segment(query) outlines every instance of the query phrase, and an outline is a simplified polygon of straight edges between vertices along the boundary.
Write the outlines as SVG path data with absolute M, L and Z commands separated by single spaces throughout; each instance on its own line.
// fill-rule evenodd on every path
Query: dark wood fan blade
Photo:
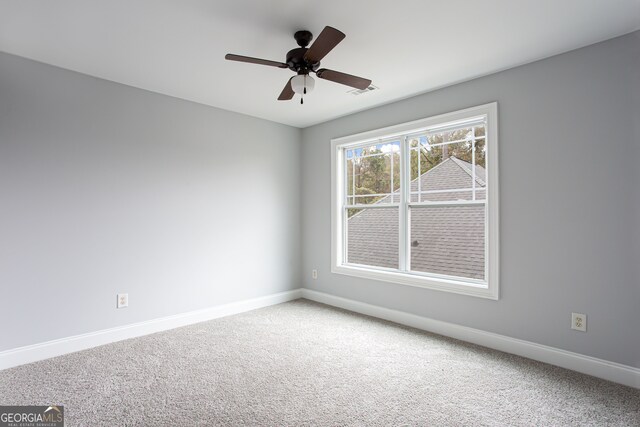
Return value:
M 321 69 L 316 71 L 317 77 L 359 89 L 364 90 L 371 85 L 371 80 L 328 69 Z
M 250 57 L 232 54 L 225 55 L 225 59 L 228 60 L 243 62 L 256 64 L 263 65 L 272 66 L 282 68 L 288 68 L 287 64 L 275 61 L 268 60 Z
M 294 94 L 291 84 L 292 77 L 287 83 L 283 89 L 279 97 L 278 96 L 278 100 L 290 100 L 293 98 Z
M 314 64 L 321 60 L 337 45 L 346 37 L 344 33 L 330 26 L 326 26 L 304 55 L 304 59 L 308 62 Z

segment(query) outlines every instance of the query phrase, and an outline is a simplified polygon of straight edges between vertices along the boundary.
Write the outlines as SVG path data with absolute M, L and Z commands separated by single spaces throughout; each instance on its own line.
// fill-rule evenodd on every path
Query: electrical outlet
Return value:
M 586 332 L 587 328 L 587 317 L 585 314 L 577 313 L 572 313 L 571 322 L 571 329 Z
M 317 279 L 318 277 L 318 271 L 315 269 L 313 269 L 312 272 L 312 279 Z
M 122 294 L 117 294 L 117 308 L 124 308 L 128 307 L 128 294 L 124 293 Z

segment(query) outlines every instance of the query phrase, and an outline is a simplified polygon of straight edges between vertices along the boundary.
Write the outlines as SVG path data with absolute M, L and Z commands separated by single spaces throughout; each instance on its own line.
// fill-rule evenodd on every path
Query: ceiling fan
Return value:
M 346 37 L 344 33 L 330 26 L 326 26 L 312 45 L 307 48 L 313 37 L 312 33 L 305 30 L 296 32 L 293 36 L 300 47 L 290 50 L 286 56 L 286 62 L 280 62 L 244 56 L 232 54 L 227 54 L 224 59 L 283 68 L 288 68 L 298 74 L 290 78 L 277 100 L 291 100 L 296 92 L 302 95 L 309 93 L 314 87 L 316 81 L 309 75 L 312 71 L 319 78 L 331 81 L 363 90 L 370 86 L 371 80 L 324 68 L 319 69 L 321 60 L 337 45 Z M 301 96 L 301 105 L 303 100 Z

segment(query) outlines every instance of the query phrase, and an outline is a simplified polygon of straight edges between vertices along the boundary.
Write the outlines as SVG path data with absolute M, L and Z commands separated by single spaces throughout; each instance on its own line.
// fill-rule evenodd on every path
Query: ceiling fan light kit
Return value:
M 293 77 L 290 81 L 291 87 L 294 92 L 301 95 L 301 105 L 303 102 L 303 95 L 310 93 L 314 89 L 315 85 L 315 80 L 310 76 L 306 74 L 300 74 Z
M 308 49 L 307 47 L 313 38 L 313 34 L 305 30 L 296 32 L 293 36 L 300 47 L 290 50 L 286 56 L 286 62 L 280 62 L 232 54 L 227 54 L 224 59 L 270 66 L 281 68 L 288 68 L 297 74 L 288 81 L 277 100 L 291 100 L 296 92 L 302 96 L 309 93 L 314 89 L 315 81 L 309 74 L 313 72 L 319 78 L 331 81 L 362 90 L 370 86 L 371 80 L 328 69 L 319 69 L 321 60 L 339 43 L 345 38 L 345 34 L 334 28 L 326 26 L 313 44 Z M 301 96 L 301 105 L 303 100 Z
M 295 93 L 302 94 L 306 94 L 311 92 L 314 88 L 315 84 L 315 80 L 310 76 L 305 74 L 303 75 L 298 75 L 292 78 L 291 83 L 293 89 Z

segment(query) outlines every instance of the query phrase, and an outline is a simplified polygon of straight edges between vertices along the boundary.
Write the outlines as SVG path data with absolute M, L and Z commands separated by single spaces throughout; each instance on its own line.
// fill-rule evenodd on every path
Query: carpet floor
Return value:
M 299 300 L 78 352 L 0 372 L 0 405 L 64 405 L 67 426 L 114 426 L 127 425 L 188 426 L 194 425 L 321 426 L 426 426 L 571 426 L 640 425 L 640 391 L 571 371 L 304 300 Z

